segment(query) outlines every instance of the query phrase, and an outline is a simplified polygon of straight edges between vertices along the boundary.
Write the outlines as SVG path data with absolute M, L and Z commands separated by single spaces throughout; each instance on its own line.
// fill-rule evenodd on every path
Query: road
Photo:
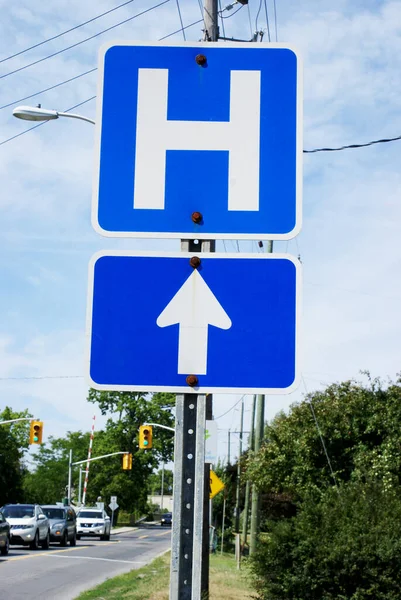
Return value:
M 48 550 L 33 551 L 13 545 L 8 556 L 0 560 L 0 596 L 6 600 L 25 600 L 29 597 L 44 600 L 73 600 L 83 591 L 87 590 L 112 577 L 143 566 L 170 547 L 171 530 L 155 526 L 148 526 L 124 533 L 114 534 L 109 542 L 94 540 L 84 538 L 77 542 L 77 546 L 63 548 L 53 543 Z

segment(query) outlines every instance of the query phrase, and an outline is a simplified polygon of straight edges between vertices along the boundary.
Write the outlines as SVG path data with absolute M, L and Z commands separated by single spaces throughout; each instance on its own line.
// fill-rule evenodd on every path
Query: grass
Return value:
M 170 553 L 167 553 L 141 569 L 135 570 L 107 581 L 93 589 L 80 595 L 78 600 L 170 600 L 168 591 L 169 581 Z M 237 570 L 234 557 L 228 554 L 218 555 L 210 556 L 210 600 L 243 600 L 250 599 L 255 597 L 247 578 L 245 569 Z

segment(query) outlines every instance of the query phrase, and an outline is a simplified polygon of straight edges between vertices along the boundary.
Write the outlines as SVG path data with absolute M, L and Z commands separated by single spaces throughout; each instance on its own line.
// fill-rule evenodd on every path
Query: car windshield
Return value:
M 45 515 L 50 519 L 65 519 L 65 514 L 63 509 L 59 508 L 50 508 L 42 507 L 42 509 Z
M 3 515 L 7 518 L 34 518 L 34 506 L 14 505 L 12 506 L 8 506 L 4 507 L 2 511 Z
M 93 511 L 81 511 L 78 515 L 78 516 L 80 519 L 85 518 L 83 519 L 89 518 L 103 519 L 103 516 L 101 512 Z

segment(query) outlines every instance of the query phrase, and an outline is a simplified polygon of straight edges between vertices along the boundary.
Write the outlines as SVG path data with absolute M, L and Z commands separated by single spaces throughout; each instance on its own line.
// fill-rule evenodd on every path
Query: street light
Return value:
M 78 114 L 65 112 L 60 112 L 56 110 L 48 109 L 43 109 L 40 104 L 36 107 L 24 106 L 19 106 L 13 109 L 13 115 L 17 118 L 24 120 L 33 121 L 46 121 L 58 119 L 60 117 L 64 117 L 73 118 L 85 121 L 95 125 L 95 121 L 87 117 Z

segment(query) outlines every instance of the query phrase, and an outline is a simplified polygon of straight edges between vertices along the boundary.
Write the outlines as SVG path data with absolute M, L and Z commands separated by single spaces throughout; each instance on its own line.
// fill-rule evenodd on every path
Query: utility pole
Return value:
M 242 543 L 244 547 L 247 542 L 248 527 L 249 519 L 249 513 L 250 491 L 250 482 L 248 477 L 246 484 L 245 497 L 244 515 L 243 528 L 243 541 Z M 251 415 L 251 423 L 249 441 L 249 448 L 252 452 L 254 449 L 254 437 L 255 417 L 256 399 L 256 395 L 253 396 Z
M 259 492 L 254 484 L 252 487 L 252 499 L 251 520 L 250 543 L 250 554 L 252 554 L 256 551 L 257 538 L 260 526 L 260 503 Z M 262 442 L 264 423 L 264 405 L 265 399 L 264 395 L 257 395 L 256 410 L 255 439 L 255 452 L 259 451 Z
M 251 527 L 250 536 L 250 554 L 254 553 L 256 549 L 257 538 L 260 528 L 260 502 L 259 493 L 255 485 L 253 484 L 252 489 Z M 259 451 L 263 439 L 264 431 L 265 395 L 257 395 L 256 410 L 256 419 L 254 439 L 254 446 L 255 453 Z M 266 253 L 273 253 L 273 241 L 269 239 L 266 243 Z M 263 244 L 261 241 L 262 246 L 263 248 Z
M 241 407 L 240 428 L 239 447 L 239 451 L 237 465 L 237 474 L 236 497 L 236 513 L 235 526 L 235 530 L 239 535 L 240 527 L 240 495 L 241 473 L 241 463 L 243 435 L 243 430 L 244 408 L 244 397 L 242 397 Z
M 162 464 L 162 468 L 161 487 L 161 504 L 160 509 L 162 513 L 163 510 L 164 490 L 164 466 L 165 464 L 163 459 Z
M 231 435 L 231 431 L 229 429 L 228 434 L 228 461 L 227 459 L 228 467 L 230 464 L 230 446 L 231 438 L 230 440 Z
M 72 504 L 71 503 L 71 495 L 72 475 L 72 449 L 70 449 L 69 456 L 69 460 L 68 479 L 68 505 Z

